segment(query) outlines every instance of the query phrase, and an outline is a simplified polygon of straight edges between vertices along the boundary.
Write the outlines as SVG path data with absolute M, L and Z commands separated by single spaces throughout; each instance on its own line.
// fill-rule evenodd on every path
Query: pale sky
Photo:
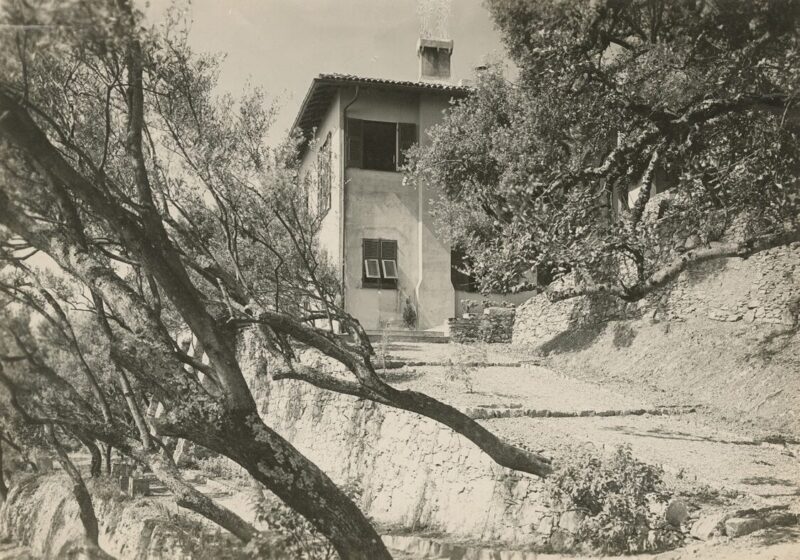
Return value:
M 228 53 L 221 74 L 221 87 L 235 94 L 249 81 L 256 86 L 261 86 L 281 104 L 273 136 L 274 141 L 281 138 L 291 124 L 312 78 L 321 73 L 349 73 L 370 77 L 417 80 L 416 41 L 419 35 L 420 25 L 416 0 L 193 0 L 189 7 L 193 21 L 189 41 L 197 51 Z M 449 23 L 450 38 L 454 40 L 452 63 L 452 80 L 469 78 L 474 67 L 488 60 L 503 60 L 504 56 L 499 34 L 481 0 L 451 0 Z M 148 15 L 157 18 L 172 0 L 149 0 Z M 186 0 L 178 0 L 178 5 L 186 4 Z

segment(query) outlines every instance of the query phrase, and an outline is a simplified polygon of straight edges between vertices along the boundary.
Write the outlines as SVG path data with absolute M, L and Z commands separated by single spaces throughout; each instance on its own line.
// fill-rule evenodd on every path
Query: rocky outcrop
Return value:
M 267 376 L 268 357 L 253 333 L 246 333 L 241 342 L 241 360 L 265 421 L 340 484 L 357 483 L 362 490 L 361 505 L 366 514 L 380 524 L 417 531 L 441 531 L 457 537 L 524 543 L 541 542 L 548 534 L 539 533 L 540 523 L 548 512 L 543 483 L 540 479 L 499 467 L 473 444 L 448 428 L 422 416 L 316 388 L 306 383 L 286 380 L 274 382 Z M 330 362 L 308 352 L 303 360 L 319 368 L 336 370 Z
M 518 307 L 516 311 L 512 340 L 514 344 L 538 347 L 554 339 L 561 334 L 602 323 L 624 314 L 626 304 L 611 296 L 582 296 L 551 303 L 546 293 L 540 293 Z M 573 278 L 569 277 L 558 281 L 552 289 L 557 290 L 571 287 L 574 283 Z
M 709 320 L 732 322 L 768 323 L 793 326 L 800 322 L 800 243 L 794 243 L 789 246 L 776 248 L 759 253 L 747 259 L 731 258 L 706 262 L 685 271 L 670 284 L 635 303 L 627 303 L 610 296 L 588 297 L 584 296 L 553 303 L 543 294 L 536 295 L 517 309 L 513 338 L 513 343 L 540 348 L 560 335 L 580 328 L 591 327 L 612 320 L 647 317 L 676 320 L 701 318 Z

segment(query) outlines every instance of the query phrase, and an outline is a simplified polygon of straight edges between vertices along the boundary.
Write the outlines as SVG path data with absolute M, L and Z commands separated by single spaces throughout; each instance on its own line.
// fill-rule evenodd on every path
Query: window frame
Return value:
M 371 289 L 398 289 L 399 274 L 398 255 L 398 245 L 397 240 L 381 238 L 362 238 L 362 278 L 361 287 Z M 378 265 L 378 270 L 380 277 L 373 277 L 368 274 L 368 266 L 366 262 L 376 260 Z M 382 261 L 392 261 L 394 265 L 396 276 L 388 278 Z
M 418 127 L 416 123 L 388 121 L 382 121 L 366 119 L 347 118 L 346 128 L 347 167 L 386 172 L 400 172 L 407 161 L 405 154 L 412 146 L 418 143 Z M 375 123 L 385 125 L 389 124 L 394 125 L 394 132 L 393 169 L 367 167 L 365 161 L 365 153 L 364 128 L 366 123 Z
M 396 259 L 381 259 L 381 267 L 383 278 L 387 279 L 396 280 L 398 279 L 398 272 L 397 263 Z M 392 263 L 393 268 L 394 266 L 393 274 L 390 275 L 387 271 L 386 267 L 386 263 Z
M 317 215 L 320 219 L 325 217 L 331 208 L 332 202 L 332 159 L 331 134 L 329 131 L 324 141 L 321 146 L 317 156 Z
M 364 260 L 364 274 L 366 279 L 373 280 L 380 279 L 382 278 L 381 274 L 380 259 L 366 258 Z M 370 271 L 370 263 L 374 263 L 375 271 Z

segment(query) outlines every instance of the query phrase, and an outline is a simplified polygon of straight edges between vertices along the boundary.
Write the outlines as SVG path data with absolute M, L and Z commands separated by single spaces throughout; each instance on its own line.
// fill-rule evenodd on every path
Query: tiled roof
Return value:
M 331 102 L 333 95 L 338 87 L 345 86 L 360 86 L 403 91 L 427 91 L 435 93 L 449 94 L 454 97 L 464 97 L 470 90 L 466 87 L 443 83 L 406 81 L 364 77 L 352 75 L 331 73 L 333 74 L 321 74 L 313 80 L 294 122 L 292 129 L 301 129 L 305 135 L 320 123 Z
M 375 85 L 398 86 L 402 88 L 406 88 L 428 90 L 438 90 L 455 92 L 460 93 L 467 93 L 467 87 L 446 83 L 405 81 L 397 80 L 364 77 L 346 74 L 330 73 L 332 74 L 320 74 L 317 79 L 322 80 L 327 80 L 357 84 L 370 84 Z

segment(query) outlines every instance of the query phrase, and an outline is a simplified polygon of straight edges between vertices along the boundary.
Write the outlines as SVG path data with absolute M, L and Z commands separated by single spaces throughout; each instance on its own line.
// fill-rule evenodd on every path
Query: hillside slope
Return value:
M 645 320 L 617 321 L 564 333 L 540 348 L 552 368 L 570 376 L 612 385 L 629 396 L 643 390 L 651 396 L 654 391 L 663 395 L 663 404 L 701 404 L 708 413 L 722 420 L 744 426 L 761 435 L 779 432 L 800 438 L 800 336 L 797 330 L 782 326 L 735 322 L 722 322 L 704 319 L 655 323 Z

